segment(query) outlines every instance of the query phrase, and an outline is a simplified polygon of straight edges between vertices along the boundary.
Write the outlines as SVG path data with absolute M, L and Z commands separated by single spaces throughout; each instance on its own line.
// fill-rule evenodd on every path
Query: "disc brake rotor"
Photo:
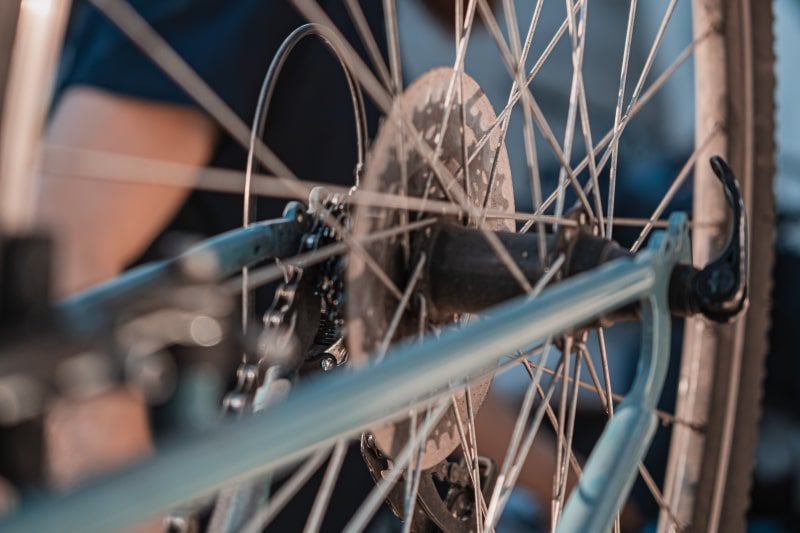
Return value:
M 454 70 L 447 68 L 439 68 L 428 72 L 413 83 L 400 97 L 393 115 L 385 120 L 371 148 L 359 190 L 428 199 L 433 207 L 449 200 L 441 182 L 419 151 L 409 132 L 401 141 L 402 115 L 411 121 L 427 145 L 434 151 L 445 114 L 445 100 Z M 441 144 L 440 159 L 464 192 L 464 196 L 474 207 L 514 212 L 513 188 L 507 153 L 501 142 L 499 127 L 495 129 L 477 153 L 471 155 L 497 118 L 488 99 L 473 78 L 462 74 L 464 115 L 455 90 L 445 135 Z M 397 296 L 368 266 L 363 256 L 354 252 L 350 257 L 347 275 L 348 348 L 353 365 L 364 364 L 380 350 L 399 302 Z M 403 293 L 420 258 L 418 242 L 426 237 L 422 235 L 410 236 L 404 235 L 365 246 L 367 253 Z M 382 230 L 402 225 L 417 219 L 435 216 L 440 220 L 446 217 L 439 214 L 361 205 L 355 212 L 353 231 L 357 239 Z M 396 328 L 392 341 L 419 335 L 421 326 L 428 332 L 460 319 L 459 315 L 437 316 L 419 294 L 414 294 Z M 425 444 L 422 468 L 428 468 L 444 460 L 460 443 L 455 415 L 450 409 L 429 435 Z M 410 434 L 409 419 L 371 429 L 377 446 L 387 458 L 395 457 L 407 442 Z M 470 389 L 474 408 L 479 408 L 487 393 L 492 378 L 487 378 L 472 385 Z M 482 226 L 491 230 L 514 230 L 513 219 L 487 218 Z M 456 398 L 462 420 L 467 420 L 465 393 L 461 391 Z M 463 158 L 462 123 L 467 156 L 472 158 L 466 175 L 461 171 Z M 450 214 L 451 221 L 474 224 L 467 215 L 457 216 Z M 490 188 L 490 177 L 496 165 L 495 175 Z

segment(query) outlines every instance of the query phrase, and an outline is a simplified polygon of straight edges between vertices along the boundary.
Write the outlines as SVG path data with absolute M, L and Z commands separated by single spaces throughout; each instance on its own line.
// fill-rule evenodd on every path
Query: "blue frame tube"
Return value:
M 352 434 L 455 384 L 460 383 L 504 355 L 591 320 L 598 316 L 646 296 L 654 287 L 656 277 L 652 262 L 640 257 L 635 260 L 620 260 L 564 282 L 545 291 L 535 300 L 520 299 L 495 309 L 489 317 L 463 329 L 451 328 L 438 339 L 399 347 L 380 364 L 355 372 L 329 376 L 301 387 L 287 402 L 267 411 L 222 426 L 207 435 L 193 438 L 164 450 L 139 467 L 63 497 L 25 508 L 8 522 L 0 525 L 2 531 L 107 531 L 127 526 L 236 481 L 284 467 L 343 436 Z
M 80 333 L 90 333 L 109 326 L 117 311 L 149 293 L 177 282 L 195 281 L 210 282 L 220 281 L 244 268 L 268 259 L 292 256 L 297 253 L 304 230 L 302 221 L 303 211 L 299 204 L 292 202 L 287 207 L 282 218 L 257 223 L 224 233 L 204 241 L 173 258 L 145 265 L 131 270 L 115 278 L 60 302 L 56 307 L 59 320 L 71 330 Z M 197 271 L 202 274 L 202 279 L 197 280 Z
M 578 531 L 611 531 L 614 519 L 624 503 L 636 478 L 638 466 L 649 448 L 657 425 L 656 406 L 661 394 L 669 365 L 671 318 L 668 306 L 668 288 L 671 272 L 677 262 L 690 262 L 690 248 L 686 218 L 681 213 L 671 216 L 669 229 L 652 237 L 649 248 L 653 254 L 652 260 L 658 274 L 656 286 L 641 302 L 642 329 L 641 353 L 633 386 L 604 430 L 583 470 L 577 486 L 570 496 L 557 527 L 557 533 L 570 533 Z
M 461 329 L 449 328 L 437 339 L 399 345 L 382 363 L 350 373 L 335 374 L 299 387 L 285 403 L 167 447 L 143 464 L 62 497 L 54 497 L 24 506 L 16 515 L 0 524 L 5 532 L 58 531 L 102 532 L 123 528 L 235 482 L 285 467 L 322 447 L 385 420 L 422 401 L 464 384 L 469 378 L 495 364 L 500 357 L 580 325 L 634 301 L 642 301 L 644 318 L 643 352 L 633 390 L 603 434 L 565 508 L 558 531 L 606 531 L 629 490 L 638 465 L 648 447 L 655 423 L 654 408 L 661 391 L 669 356 L 669 313 L 666 305 L 667 289 L 672 268 L 679 257 L 685 260 L 688 252 L 688 231 L 684 216 L 674 215 L 667 234 L 654 234 L 650 249 L 633 259 L 620 259 L 551 287 L 533 301 L 524 297 L 494 309 L 488 317 Z

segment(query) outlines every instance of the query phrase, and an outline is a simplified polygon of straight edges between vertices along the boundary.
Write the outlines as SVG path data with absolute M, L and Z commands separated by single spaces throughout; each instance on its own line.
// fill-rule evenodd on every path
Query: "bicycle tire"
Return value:
M 707 391 L 708 411 L 692 411 L 690 418 L 705 425 L 705 439 L 697 451 L 699 464 L 689 465 L 698 474 L 693 482 L 684 482 L 672 501 L 678 517 L 687 521 L 692 531 L 744 531 L 749 500 L 768 342 L 772 280 L 774 213 L 772 181 L 775 172 L 774 111 L 774 89 L 775 85 L 771 3 L 749 1 L 706 2 L 697 0 L 693 3 L 694 15 L 718 19 L 718 37 L 723 54 L 709 72 L 700 70 L 709 67 L 696 65 L 696 85 L 707 84 L 706 90 L 722 99 L 710 106 L 719 106 L 716 112 L 698 108 L 698 131 L 702 121 L 722 122 L 725 134 L 720 146 L 710 148 L 722 149 L 741 183 L 749 215 L 751 256 L 749 287 L 749 310 L 736 323 L 717 327 L 702 326 L 696 318 L 687 323 L 685 343 L 714 344 L 713 353 L 697 354 L 699 361 L 685 358 L 682 364 L 682 379 L 688 377 L 688 367 L 712 368 L 713 381 Z M 709 207 L 703 203 L 703 193 L 715 195 L 719 205 L 724 203 L 719 191 L 699 190 L 710 187 L 711 180 L 698 173 L 695 184 L 694 209 L 695 214 Z M 702 263 L 712 257 L 711 249 L 720 247 L 719 236 L 709 233 L 707 253 L 694 258 Z M 688 505 L 678 504 L 676 500 L 687 497 L 695 500 Z M 697 231 L 692 240 L 697 245 Z M 677 438 L 672 445 L 679 445 Z

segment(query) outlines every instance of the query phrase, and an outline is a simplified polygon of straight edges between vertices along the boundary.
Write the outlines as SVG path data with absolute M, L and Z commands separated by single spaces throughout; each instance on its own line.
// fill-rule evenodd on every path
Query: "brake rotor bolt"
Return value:
M 328 372 L 336 366 L 336 362 L 335 357 L 328 355 L 321 360 L 320 364 L 321 368 L 324 372 Z

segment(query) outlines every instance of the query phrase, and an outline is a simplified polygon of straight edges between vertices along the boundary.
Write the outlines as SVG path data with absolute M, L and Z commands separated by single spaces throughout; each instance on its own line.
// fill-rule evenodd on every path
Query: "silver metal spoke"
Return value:
M 408 442 L 394 460 L 392 467 L 378 483 L 353 517 L 344 528 L 344 533 L 356 533 L 364 530 L 369 521 L 394 485 L 408 464 L 412 456 L 422 441 L 439 421 L 446 411 L 449 405 L 449 401 L 440 401 L 418 431 L 415 439 Z
M 561 467 L 565 457 L 569 452 L 566 446 L 565 437 L 568 397 L 568 383 L 570 363 L 570 359 L 572 355 L 574 341 L 572 336 L 567 336 L 563 348 L 564 363 L 562 370 L 560 397 L 558 405 L 558 415 L 555 427 L 557 439 L 556 474 L 553 480 L 553 490 L 551 504 L 551 530 L 555 530 L 555 526 L 560 515 L 560 488 L 562 484 L 562 478 L 566 473 Z M 575 361 L 577 365 L 577 356 Z
M 610 238 L 612 237 L 617 173 L 619 149 L 619 138 L 621 131 L 620 127 L 622 115 L 622 109 L 625 96 L 631 46 L 637 6 L 637 0 L 630 0 L 630 2 L 623 53 L 622 64 L 620 70 L 620 78 L 614 120 L 614 136 L 611 146 L 612 153 L 611 160 L 609 190 L 607 214 L 607 224 L 606 235 Z
M 418 261 L 407 283 L 406 287 L 394 312 L 391 320 L 377 352 L 375 363 L 379 363 L 384 358 L 387 351 L 404 312 L 416 287 L 426 261 L 426 255 L 422 252 Z
M 593 361 L 586 345 L 583 343 L 580 350 L 581 355 L 586 364 L 597 393 L 601 400 L 610 420 L 614 415 L 614 404 L 612 398 L 612 391 L 605 340 L 604 329 L 601 327 L 596 330 L 601 356 L 601 363 L 604 375 L 605 391 L 601 385 Z M 614 520 L 613 527 L 614 533 L 621 533 L 620 516 L 618 511 Z M 573 386 L 576 388 L 581 383 L 579 379 L 573 379 Z
M 477 457 L 477 448 L 468 438 L 460 412 L 455 395 L 451 397 L 452 408 L 456 422 L 456 426 L 463 451 L 465 455 L 465 459 L 468 464 L 473 464 L 473 457 Z M 487 506 L 481 491 L 475 490 L 476 508 L 480 506 L 481 512 L 485 515 L 487 510 Z M 480 473 L 473 468 L 469 468 L 468 472 L 473 483 L 473 488 L 476 489 L 476 480 Z M 483 525 L 481 520 L 480 526 L 476 524 L 480 531 Z
M 640 475 L 645 483 L 660 509 L 664 511 L 670 521 L 671 521 L 677 532 L 685 531 L 687 527 L 674 513 L 658 487 L 651 474 L 641 462 L 638 469 Z
M 712 27 L 698 37 L 684 49 L 665 71 L 661 74 L 629 109 L 623 117 L 620 125 L 623 131 L 631 119 L 637 115 L 641 110 L 658 92 L 672 76 L 692 55 L 695 49 L 714 33 Z M 614 136 L 614 129 L 612 128 L 603 137 L 594 148 L 592 155 L 597 158 L 601 150 L 606 149 L 600 161 L 597 165 L 597 173 L 600 174 L 610 158 L 611 150 L 609 146 Z M 536 214 L 542 213 L 551 206 L 557 197 L 558 191 L 554 191 L 544 202 Z M 580 174 L 587 166 L 589 161 L 588 154 L 574 169 L 576 174 Z M 531 223 L 525 225 L 521 231 L 526 231 L 533 225 Z M 585 188 L 588 192 L 593 185 L 590 181 Z
M 522 439 L 524 426 L 528 419 L 532 408 L 535 395 L 543 373 L 540 369 L 531 380 L 527 388 L 515 423 L 502 466 L 498 473 L 486 518 L 486 526 L 490 528 L 494 520 L 494 515 L 498 514 L 497 507 L 500 500 L 500 496 L 506 485 L 506 480 L 514 462 L 518 456 L 518 450 Z M 549 338 L 540 356 L 539 368 L 545 368 L 552 344 Z
M 650 48 L 641 73 L 633 90 L 631 98 L 625 113 L 627 115 L 638 100 L 647 78 L 654 63 L 656 55 L 659 49 L 668 25 L 674 12 L 678 0 L 670 0 L 670 1 L 661 20 L 656 36 Z M 620 137 L 618 133 L 617 140 Z
M 457 81 L 459 77 L 459 73 L 463 71 L 464 60 L 470 37 L 473 26 L 476 4 L 476 0 L 469 0 L 462 33 L 458 41 L 455 61 L 452 74 L 445 94 L 444 107 L 444 112 L 437 135 L 434 153 L 434 159 L 438 159 L 441 152 L 449 121 Z
M 340 255 L 348 252 L 348 245 L 339 241 L 317 249 L 282 260 L 282 265 L 270 265 L 250 272 L 250 282 L 249 289 L 252 290 L 270 282 L 282 279 L 285 265 L 291 265 L 303 268 L 316 264 L 336 255 Z M 408 232 L 419 230 L 435 223 L 436 219 L 430 218 L 410 223 L 404 226 L 399 226 L 373 233 L 363 238 L 358 241 L 362 246 Z M 224 284 L 224 288 L 234 293 L 241 289 L 241 278 L 234 278 Z
M 347 64 L 355 77 L 361 84 L 364 89 L 383 112 L 388 114 L 392 104 L 392 99 L 391 95 L 374 75 L 354 49 L 347 41 L 330 18 L 315 0 L 291 0 L 292 3 L 309 22 L 315 22 L 330 29 L 331 35 L 335 37 Z
M 435 163 L 439 160 L 452 109 L 452 104 L 457 84 L 462 78 L 464 60 L 473 25 L 476 4 L 476 0 L 469 0 L 464 22 L 457 24 L 462 31 L 456 34 L 456 56 L 453 68 L 453 72 L 450 78 L 446 92 L 443 107 L 444 111 L 435 140 L 435 146 L 429 158 L 429 162 L 434 168 L 434 174 L 429 174 L 424 188 L 426 200 L 428 195 L 434 175 L 440 180 L 445 193 L 451 201 L 456 201 L 463 203 L 460 199 L 454 198 L 450 190 L 452 182 L 458 182 L 452 177 L 443 179 L 441 171 L 436 169 Z M 464 173 L 468 174 L 468 164 L 461 169 Z M 465 200 L 469 203 L 469 195 L 464 195 Z M 475 218 L 470 214 L 470 219 Z
M 581 52 L 580 57 L 580 66 L 577 70 L 578 77 L 577 81 L 579 112 L 584 143 L 587 155 L 590 178 L 590 183 L 592 184 L 593 196 L 595 207 L 595 214 L 597 218 L 597 227 L 601 236 L 605 236 L 604 219 L 602 201 L 599 183 L 598 172 L 593 154 L 594 150 L 593 145 L 592 131 L 586 96 L 582 67 L 583 57 L 586 41 L 588 10 L 588 0 L 583 7 L 580 25 L 583 29 L 580 33 L 581 37 L 581 42 L 579 48 Z M 569 16 L 574 18 L 574 14 L 570 13 Z
M 167 187 L 189 187 L 199 190 L 228 193 L 243 193 L 244 177 L 241 172 L 223 168 L 199 167 L 125 155 L 53 145 L 44 145 L 44 170 L 52 179 L 66 179 L 89 180 L 125 184 L 149 184 Z M 341 195 L 339 199 L 346 204 L 410 211 L 447 216 L 452 215 L 459 216 L 467 214 L 459 205 L 444 201 L 432 200 L 383 192 L 361 190 L 353 191 L 348 187 L 309 181 L 297 181 L 297 185 L 302 187 L 302 194 L 297 194 L 294 189 L 287 188 L 283 180 L 263 174 L 253 174 L 251 186 L 253 196 L 293 199 L 306 201 L 313 188 L 323 187 L 333 194 Z M 546 215 L 488 209 L 485 214 L 488 219 L 509 219 L 572 226 L 577 226 L 577 221 Z M 647 219 L 622 219 L 622 224 L 645 226 Z M 656 227 L 663 227 L 667 221 L 654 221 Z M 118 175 L 122 167 L 126 170 L 124 175 Z
M 655 413 L 663 425 L 680 425 L 699 432 L 704 432 L 704 425 L 693 422 L 677 417 L 675 415 L 657 409 Z M 579 388 L 592 392 L 597 392 L 599 389 L 602 393 L 598 392 L 598 396 L 605 406 L 605 394 L 598 378 L 597 383 L 593 384 L 582 381 L 578 383 Z M 561 376 L 556 374 L 554 370 L 549 368 L 544 368 L 540 365 L 529 361 L 528 365 L 533 369 L 538 370 L 541 368 L 544 373 L 560 381 Z M 622 402 L 625 398 L 621 395 L 616 393 L 612 393 L 612 399 L 616 402 Z M 570 377 L 570 383 L 572 378 Z
M 534 120 L 557 159 L 559 163 L 564 169 L 565 173 L 577 196 L 590 218 L 594 218 L 593 210 L 568 161 L 551 128 L 535 98 L 527 85 L 522 85 L 520 89 L 524 104 L 530 108 Z M 481 15 L 488 29 L 499 49 L 505 66 L 511 76 L 515 76 L 515 71 L 513 57 L 504 40 L 494 15 L 485 0 L 478 0 L 481 8 Z
M 306 483 L 310 478 L 319 468 L 328 456 L 331 449 L 324 449 L 313 454 L 270 499 L 268 504 L 253 515 L 250 519 L 242 528 L 243 533 L 257 533 L 267 526 L 271 521 Z
M 614 415 L 614 408 L 612 398 L 613 397 L 612 390 L 613 390 L 611 382 L 607 351 L 605 337 L 605 331 L 602 327 L 597 329 L 596 333 L 600 352 L 602 370 L 604 379 L 606 400 L 606 408 L 610 417 Z M 586 351 L 587 359 L 589 354 Z M 590 363 L 590 368 L 592 367 Z
M 580 29 L 576 23 L 574 14 L 571 9 L 571 0 L 566 0 L 566 9 L 572 52 L 572 58 L 573 72 L 570 91 L 566 125 L 563 144 L 565 158 L 568 162 L 571 158 L 579 96 L 579 88 L 582 82 L 581 74 L 583 58 L 583 48 L 585 32 L 585 26 L 581 35 L 579 35 Z M 559 217 L 563 214 L 564 206 L 564 198 L 563 189 L 558 187 L 559 194 L 556 203 L 555 214 Z M 559 172 L 558 184 L 566 183 L 566 170 L 563 166 Z M 585 1 L 582 9 L 583 17 L 587 11 L 589 1 Z
M 44 148 L 44 172 L 53 178 L 88 180 L 135 184 L 143 183 L 168 187 L 189 187 L 199 190 L 228 193 L 243 193 L 244 176 L 241 172 L 225 168 L 201 167 L 120 154 L 46 144 Z M 361 190 L 353 191 L 348 187 L 311 181 L 297 180 L 296 185 L 302 187 L 302 194 L 295 193 L 297 187 L 287 188 L 283 179 L 268 175 L 253 174 L 251 188 L 253 196 L 293 199 L 306 201 L 313 188 L 322 187 L 334 194 L 341 195 L 340 200 L 346 204 L 410 211 L 441 215 L 461 215 L 468 214 L 459 205 L 439 200 L 425 200 L 421 198 L 383 192 Z M 575 220 L 522 212 L 510 212 L 494 209 L 487 209 L 486 218 L 512 219 L 570 226 L 578 226 Z M 621 224 L 645 226 L 647 219 L 621 219 Z M 656 228 L 665 225 L 667 221 L 655 221 Z M 124 168 L 124 175 L 118 174 Z
M 316 533 L 320 528 L 343 463 L 345 458 L 348 446 L 348 441 L 344 439 L 337 442 L 328 464 L 322 483 L 318 492 L 304 528 L 304 533 Z
M 466 399 L 467 415 L 468 437 L 471 443 L 472 453 L 471 462 L 473 474 L 472 477 L 475 505 L 476 524 L 478 533 L 482 533 L 482 517 L 484 509 L 482 507 L 482 494 L 480 476 L 480 470 L 475 423 L 475 413 L 471 389 L 468 387 L 465 392 Z
M 546 416 L 547 415 L 552 428 L 557 429 L 559 424 L 557 417 L 550 404 L 548 402 L 544 407 Z M 582 469 L 573 453 L 569 452 L 569 462 L 573 472 L 579 477 L 581 475 Z M 522 362 L 529 374 L 529 375 L 533 375 L 533 371 L 532 364 L 526 358 Z M 544 400 L 545 396 L 545 392 L 540 385 L 537 389 L 540 399 Z M 559 381 L 563 378 L 557 374 L 556 381 Z M 563 365 L 561 368 L 563 374 Z M 571 379 L 568 375 L 567 379 Z M 563 444 L 563 439 L 560 443 Z
M 631 247 L 632 252 L 638 251 L 653 228 L 653 224 L 662 214 L 672 199 L 689 176 L 699 157 L 706 149 L 716 136 L 721 133 L 721 128 L 719 125 L 710 131 L 707 137 L 696 148 L 680 170 L 667 191 L 661 199 L 650 218 Z
M 518 414 L 502 467 L 498 474 L 491 500 L 490 509 L 492 505 L 496 506 L 515 457 L 517 453 L 524 423 L 528 418 L 533 402 L 534 394 L 539 386 L 552 344 L 552 339 L 548 339 L 541 351 L 539 370 L 531 377 L 531 381 L 526 390 L 521 409 Z M 528 298 L 534 298 L 539 294 L 558 272 L 565 259 L 563 253 L 553 263 L 542 278 L 536 284 Z M 487 527 L 491 527 L 492 522 L 488 517 L 489 513 L 487 510 Z
M 364 45 L 372 63 L 386 88 L 392 90 L 392 78 L 385 61 L 381 53 L 380 48 L 370 27 L 358 0 L 344 0 L 344 4 L 357 31 L 361 40 Z
M 573 384 L 569 416 L 567 422 L 565 449 L 563 463 L 559 466 L 561 473 L 560 483 L 558 489 L 558 498 L 557 507 L 558 513 L 553 517 L 559 517 L 564 507 L 568 483 L 569 473 L 569 458 L 574 456 L 572 449 L 575 421 L 577 409 L 579 387 Z M 582 358 L 577 350 L 575 353 L 575 365 L 573 371 L 573 383 L 578 383 L 580 379 L 581 364 Z M 565 382 L 561 385 L 566 388 L 568 382 Z M 558 518 L 554 518 L 555 523 Z
M 561 25 L 552 37 L 544 51 L 543 51 L 530 71 L 525 81 L 526 86 L 530 84 L 551 55 L 556 46 L 566 32 L 568 22 L 566 17 Z M 508 116 L 511 112 L 516 104 L 522 96 L 521 91 L 517 90 L 512 96 L 504 109 L 499 113 L 494 122 L 488 129 L 482 138 L 477 142 L 469 161 L 471 162 L 477 155 L 495 130 Z M 584 0 L 578 0 L 574 5 L 573 12 L 577 11 L 582 4 Z
M 520 48 L 516 11 L 512 0 L 504 0 L 504 7 L 506 14 L 507 28 L 517 66 L 509 97 L 509 105 L 521 79 L 521 74 L 524 69 L 543 5 L 543 0 L 538 0 L 533 12 L 523 48 Z M 541 180 L 538 165 L 538 157 L 535 144 L 533 122 L 530 110 L 527 106 L 523 106 L 523 136 L 527 166 L 531 182 L 534 209 L 539 207 L 542 199 Z M 511 116 L 509 112 L 504 120 L 501 129 L 501 144 L 497 149 L 489 182 L 489 189 L 491 189 L 496 171 L 496 165 L 502 146 L 502 142 L 506 135 Z M 540 261 L 545 264 L 547 253 L 544 224 L 540 222 L 537 226 L 538 240 L 538 250 Z M 489 190 L 487 190 L 486 200 L 488 200 Z M 487 206 L 484 201 L 484 212 Z
M 421 439 L 417 448 L 413 464 L 409 464 L 407 468 L 407 480 L 406 493 L 404 503 L 404 508 L 403 533 L 409 533 L 412 526 L 418 491 L 422 473 L 421 468 L 425 445 L 425 439 Z M 414 441 L 414 433 L 416 430 L 416 415 L 411 420 L 411 429 L 410 440 Z M 430 419 L 431 414 L 430 405 L 426 410 L 426 421 Z
M 516 484 L 526 458 L 540 427 L 547 406 L 555 390 L 557 381 L 553 379 L 542 397 L 541 385 L 537 385 L 536 389 L 540 394 L 542 400 L 535 413 L 515 458 L 510 466 L 504 485 L 500 486 L 498 477 L 489 506 L 484 526 L 485 531 L 494 528 L 504 508 L 512 489 Z M 557 367 L 556 372 L 561 372 L 564 362 L 563 353 Z
M 646 58 L 645 64 L 634 88 L 632 94 L 631 99 L 626 110 L 626 117 L 629 113 L 638 100 L 645 82 L 654 63 L 657 52 L 659 48 L 669 22 L 677 4 L 677 0 L 671 0 L 661 21 L 657 34 Z M 624 126 L 620 129 L 615 127 L 615 133 L 611 143 L 612 153 L 612 160 L 614 153 L 618 153 L 618 144 Z M 611 238 L 613 227 L 613 209 L 610 209 L 608 215 L 608 226 L 607 235 Z M 609 196 L 609 201 L 613 203 L 613 196 L 610 191 Z
M 402 70 L 400 51 L 399 34 L 397 22 L 397 16 L 395 0 L 383 0 L 383 4 L 386 32 L 386 36 L 389 50 L 390 70 L 392 78 L 392 86 L 394 94 L 399 94 L 403 91 Z
M 137 11 L 124 0 L 91 0 L 94 6 L 107 17 L 158 66 L 217 121 L 229 135 L 247 149 L 250 145 L 252 131 L 236 114 L 166 41 L 161 37 Z M 259 140 L 255 144 L 254 154 L 264 166 L 281 178 L 289 188 L 296 189 L 297 194 L 302 194 L 303 187 L 297 183 L 297 178 L 264 143 Z M 401 293 L 370 256 L 351 238 L 346 230 L 334 219 L 329 218 L 328 223 L 349 244 L 354 246 L 353 251 L 361 256 L 365 263 L 388 288 L 399 298 Z M 339 39 L 335 32 L 325 37 L 334 40 Z M 343 52 L 353 53 L 351 48 L 342 46 Z
M 460 72 L 458 82 L 458 102 L 460 114 L 461 152 L 461 165 L 464 178 L 465 192 L 467 198 L 472 197 L 471 190 L 468 157 L 469 148 L 466 137 L 467 125 L 467 116 L 464 95 L 463 72 Z M 464 0 L 455 0 L 454 27 L 455 46 L 458 48 L 460 38 L 464 30 Z M 468 225 L 472 223 L 471 218 L 467 220 Z

